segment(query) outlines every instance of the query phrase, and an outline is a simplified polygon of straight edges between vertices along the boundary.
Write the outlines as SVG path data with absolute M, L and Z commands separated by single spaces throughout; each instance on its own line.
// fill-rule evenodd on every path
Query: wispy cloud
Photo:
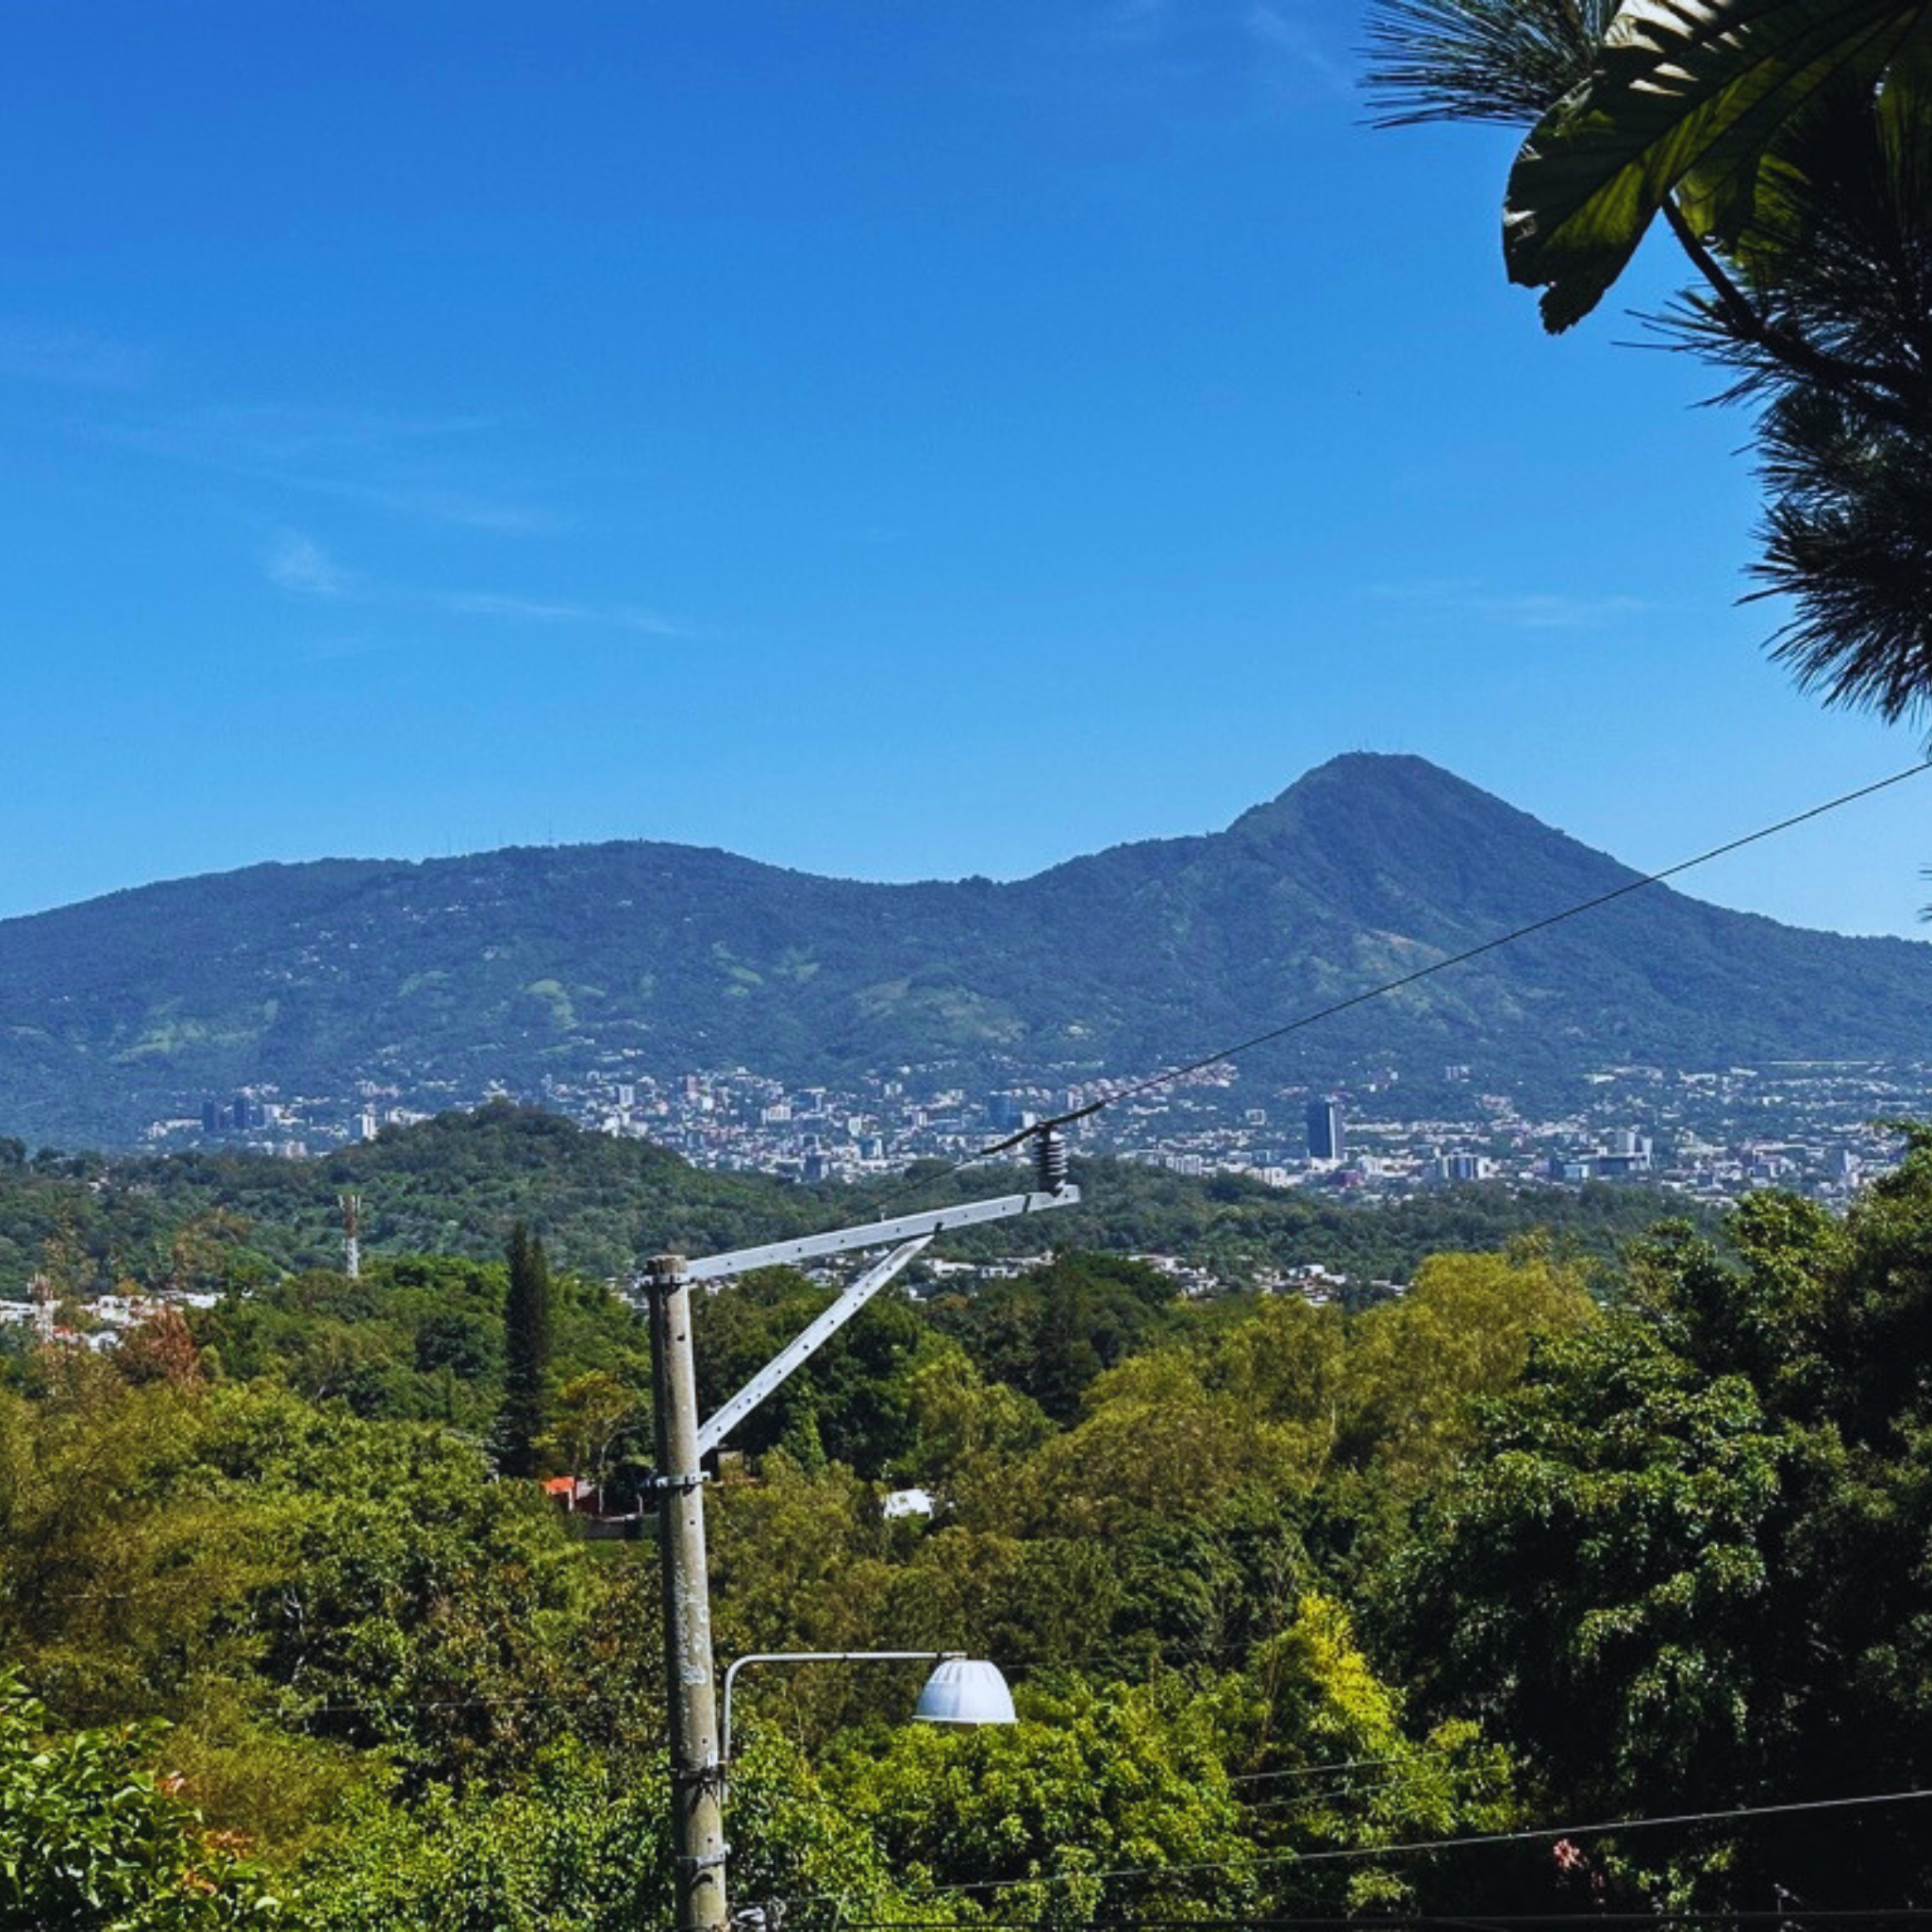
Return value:
M 636 607 L 570 601 L 474 590 L 438 591 L 375 583 L 342 568 L 316 539 L 299 530 L 277 530 L 261 558 L 263 575 L 272 585 L 293 595 L 323 602 L 343 603 L 548 627 L 567 626 L 624 632 L 668 639 L 691 636 L 690 629 L 660 614 Z
M 630 631 L 666 638 L 689 636 L 688 629 L 656 613 L 630 608 L 548 601 L 494 593 L 470 591 L 440 594 L 431 601 L 451 614 L 494 618 L 543 625 L 584 625 Z
M 282 530 L 275 535 L 263 558 L 263 572 L 271 583 L 283 590 L 318 598 L 338 599 L 349 594 L 353 587 L 350 579 L 314 540 L 297 531 Z
M 560 526 L 557 514 L 510 493 L 479 487 L 475 473 L 486 467 L 470 445 L 496 421 L 481 415 L 408 417 L 369 410 L 265 405 L 245 407 L 217 406 L 154 416 L 109 432 L 116 443 L 241 479 L 367 507 L 413 520 L 498 534 L 538 533 Z
M 0 319 L 0 377 L 18 381 L 87 389 L 124 390 L 136 388 L 149 376 L 153 359 L 149 352 L 93 334 L 19 319 Z
M 1254 0 L 1243 16 L 1242 25 L 1251 43 L 1265 58 L 1284 65 L 1298 78 L 1315 80 L 1326 91 L 1342 95 L 1353 94 L 1353 80 L 1345 65 L 1325 46 L 1318 31 L 1305 20 L 1266 0 Z
M 536 534 L 559 529 L 561 520 L 553 512 L 427 480 L 352 481 L 328 476 L 262 473 L 262 478 L 290 488 L 389 511 L 416 520 L 500 534 Z
M 1537 631 L 1602 630 L 1656 609 L 1653 600 L 1620 592 L 1584 593 L 1538 591 L 1502 591 L 1478 580 L 1439 579 L 1414 583 L 1374 586 L 1371 593 L 1378 601 L 1407 605 L 1438 614 L 1482 619 L 1503 627 Z
M 1324 0 L 1099 0 L 1086 26 L 1093 48 L 1166 87 L 1228 84 L 1264 91 L 1274 104 L 1354 93 L 1351 73 L 1335 36 L 1335 8 Z
M 158 418 L 146 426 L 155 446 L 225 454 L 263 463 L 299 463 L 336 455 L 440 442 L 474 435 L 495 426 L 495 419 L 485 415 L 408 416 L 364 408 L 273 403 L 253 405 L 211 405 Z

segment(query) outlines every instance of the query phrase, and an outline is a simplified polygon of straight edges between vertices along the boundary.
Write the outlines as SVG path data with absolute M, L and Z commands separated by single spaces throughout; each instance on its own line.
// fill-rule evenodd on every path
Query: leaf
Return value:
M 1719 234 L 1746 216 L 1758 159 L 1776 136 L 1828 84 L 1842 77 L 1875 85 L 1890 59 L 1932 25 L 1932 0 L 1628 0 L 1607 34 L 1595 73 L 1550 109 L 1524 147 L 1512 171 L 1505 212 L 1505 255 L 1512 281 L 1544 288 L 1544 325 L 1557 333 L 1588 315 L 1615 282 L 1667 199 L 1688 182 L 1699 223 Z

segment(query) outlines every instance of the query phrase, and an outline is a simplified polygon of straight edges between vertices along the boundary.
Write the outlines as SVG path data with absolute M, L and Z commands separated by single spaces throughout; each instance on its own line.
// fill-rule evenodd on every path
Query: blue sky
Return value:
M 17 3 L 8 9 L 0 215 L 0 630 L 8 689 L 0 915 L 250 860 L 641 836 L 719 845 L 812 870 L 874 877 L 1024 874 L 1086 848 L 1217 826 L 1338 751 L 1420 752 L 1630 862 L 1655 866 L 1913 760 L 1918 738 L 1819 708 L 1761 657 L 1774 611 L 1736 608 L 1755 508 L 1741 417 L 1692 408 L 1707 384 L 1685 360 L 1617 346 L 1637 332 L 1621 313 L 1553 343 L 1500 274 L 1494 219 L 1509 140 L 1466 129 L 1374 134 L 1353 90 L 1360 19 L 1344 0 L 571 0 Z M 1701 875 L 1704 895 L 1840 930 L 1916 932 L 1932 845 L 1932 778 Z M 1672 265 L 1657 254 L 1624 294 L 1656 301 Z

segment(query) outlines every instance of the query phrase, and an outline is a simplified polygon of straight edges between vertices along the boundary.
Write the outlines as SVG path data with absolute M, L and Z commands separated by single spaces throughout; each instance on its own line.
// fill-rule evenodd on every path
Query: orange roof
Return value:
M 548 1495 L 575 1495 L 577 1486 L 577 1480 L 575 1476 L 565 1475 L 543 1479 L 542 1487 Z

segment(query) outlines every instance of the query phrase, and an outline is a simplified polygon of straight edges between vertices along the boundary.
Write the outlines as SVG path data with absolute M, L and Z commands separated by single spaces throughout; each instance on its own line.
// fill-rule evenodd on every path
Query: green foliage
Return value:
M 906 1454 L 911 1433 L 908 1376 L 935 1347 L 930 1329 L 902 1294 L 889 1291 L 875 1299 L 733 1435 L 733 1447 L 757 1453 L 784 1441 L 795 1452 L 804 1441 L 821 1465 L 827 1458 L 882 1475 Z M 837 1292 L 788 1269 L 770 1269 L 728 1282 L 696 1305 L 694 1341 L 701 1407 L 708 1412 L 720 1407 L 830 1304 Z
M 502 1288 L 489 1310 L 447 1273 L 459 1259 L 498 1267 L 516 1221 L 540 1230 L 554 1265 L 581 1281 L 626 1279 L 642 1253 L 670 1249 L 702 1255 L 872 1215 L 877 1194 L 859 1189 L 798 1190 L 764 1176 L 708 1174 L 648 1144 L 585 1132 L 551 1115 L 495 1106 L 386 1133 L 379 1141 L 310 1162 L 228 1154 L 106 1162 L 58 1158 L 47 1170 L 0 1171 L 0 1292 L 20 1293 L 34 1272 L 52 1272 L 69 1292 L 109 1290 L 127 1276 L 145 1287 L 195 1286 L 277 1308 L 291 1296 L 337 1296 L 338 1319 L 352 1324 L 391 1314 L 393 1297 L 341 1285 L 335 1196 L 352 1187 L 363 1196 L 363 1280 L 427 1291 L 422 1320 L 437 1314 L 436 1294 L 500 1323 Z M 1128 1162 L 1082 1162 L 1088 1201 L 1054 1220 L 1055 1239 L 1087 1252 L 1162 1251 L 1203 1261 L 1238 1286 L 1261 1269 L 1317 1260 L 1359 1281 L 1406 1278 L 1425 1255 L 1443 1249 L 1486 1249 L 1542 1227 L 1563 1245 L 1607 1258 L 1665 1211 L 1674 1197 L 1625 1186 L 1520 1194 L 1498 1185 L 1446 1190 L 1383 1208 L 1308 1198 L 1228 1175 L 1208 1182 Z M 948 1236 L 948 1252 L 968 1259 L 1009 1253 L 1011 1227 L 998 1224 Z M 575 1360 L 569 1292 L 557 1303 L 558 1372 L 567 1376 L 599 1364 Z M 934 1204 L 976 1194 L 1002 1178 L 976 1172 L 933 1184 Z M 332 1277 L 339 1286 L 298 1289 L 289 1275 Z M 412 1274 L 381 1273 L 386 1259 Z
M 1588 313 L 1621 275 L 1651 222 L 1675 193 L 1696 231 L 1736 242 L 1750 219 L 1761 172 L 1775 164 L 1785 135 L 1824 96 L 1850 84 L 1871 92 L 1912 34 L 1923 34 L 1929 15 L 1922 0 L 1625 0 L 1605 29 L 1595 59 L 1581 86 L 1552 100 L 1516 165 L 1504 226 L 1512 278 L 1549 289 L 1543 311 L 1551 328 L 1565 327 Z
M 222 1778 L 250 1804 L 245 1768 L 270 1731 L 288 1731 L 307 1770 L 283 1764 L 283 1787 L 302 1776 L 334 1789 L 339 1750 L 378 1751 L 415 1780 L 491 1774 L 586 1716 L 608 1719 L 603 1674 L 618 1634 L 648 1623 L 635 1567 L 592 1566 L 540 1496 L 492 1480 L 478 1446 L 432 1425 L 367 1423 L 263 1385 L 189 1392 L 163 1386 L 94 1391 L 43 1410 L 0 1392 L 0 1643 L 25 1661 L 57 1712 L 180 1717 L 234 1773 Z
M 667 1768 L 661 1757 L 628 1765 L 623 1774 L 565 1744 L 541 1754 L 529 1778 L 508 1790 L 462 1794 L 436 1786 L 407 1809 L 372 1793 L 361 1797 L 343 1815 L 332 1845 L 310 1860 L 301 1874 L 304 1923 L 325 1932 L 357 1932 L 375 1924 L 394 1932 L 495 1932 L 510 1926 L 536 1932 L 670 1932 Z
M 942 1726 L 907 1726 L 891 1732 L 875 1757 L 855 1753 L 838 1762 L 827 1781 L 879 1841 L 892 1869 L 914 1893 L 966 1887 L 955 1901 L 969 1923 L 985 1918 L 1049 1926 L 1084 1926 L 1131 1914 L 1181 1920 L 1238 1916 L 1253 1908 L 1257 1893 L 1250 1846 L 1208 1715 L 1177 1681 L 1095 1689 L 1071 1678 L 1064 1687 L 1029 1692 L 1018 1726 L 953 1732 Z
M 975 1734 L 904 1726 L 924 1665 L 755 1672 L 740 1685 L 729 1824 L 736 1903 L 783 1905 L 792 1932 L 856 1923 L 1088 1924 L 1156 1918 L 1545 1915 L 1576 1906 L 1545 1845 L 1424 1858 L 1391 1847 L 1557 1819 L 1825 1797 L 1932 1779 L 1932 1134 L 1913 1132 L 1907 1162 L 1841 1220 L 1789 1196 L 1755 1196 L 1724 1227 L 1665 1223 L 1613 1267 L 1546 1238 L 1421 1257 L 1407 1293 L 1358 1310 L 1252 1294 L 1194 1307 L 1123 1255 L 1066 1250 L 1040 1268 L 925 1301 L 888 1294 L 798 1375 L 707 1491 L 717 1651 L 933 1649 L 992 1657 L 1017 1679 L 1023 1724 Z M 269 1891 L 299 1924 L 423 1932 L 669 1932 L 658 1582 L 650 1544 L 581 1541 L 534 1485 L 493 1469 L 486 1439 L 503 1394 L 507 1271 L 494 1260 L 378 1258 L 361 1279 L 301 1272 L 231 1294 L 195 1328 L 111 1354 L 36 1354 L 0 1396 L 0 1645 L 45 1706 L 0 1724 L 0 1790 L 14 1762 L 114 1766 L 114 1805 L 170 1849 L 158 1866 L 125 1865 L 131 1914 Z M 1785 1890 L 1857 1907 L 1917 1895 L 1932 1879 L 1909 1814 L 1595 1842 L 1585 1879 L 1602 1908 L 1724 1911 Z M 544 1459 L 623 1492 L 649 1421 L 637 1319 L 599 1283 L 557 1275 Z M 826 1288 L 776 1270 L 701 1299 L 696 1340 L 706 1403 L 721 1400 L 825 1303 Z M 1274 1240 L 1266 1197 L 1144 1176 L 1152 1216 L 1230 1243 Z M 203 1272 L 270 1236 L 202 1219 L 168 1264 Z M 169 1722 L 163 1764 L 206 1824 L 153 1789 L 151 1721 Z M 883 1491 L 908 1483 L 933 1493 L 931 1520 L 886 1518 Z M 561 1147 L 548 1124 L 490 1119 L 469 1131 Z M 1399 1241 L 1470 1209 L 1452 1199 L 1398 1229 Z M 19 1842 L 58 1841 L 59 1823 L 34 1813 Z M 233 1864 L 242 1833 L 275 1876 Z
M 1140 1262 L 1104 1256 L 1062 1253 L 1044 1268 L 1014 1279 L 991 1282 L 970 1297 L 939 1301 L 934 1311 L 942 1328 L 959 1338 L 984 1373 L 1032 1398 L 1051 1418 L 1063 1423 L 1077 1413 L 1083 1393 L 1097 1375 L 1145 1343 L 1161 1325 L 1171 1325 L 1174 1290 L 1164 1275 Z
M 50 1738 L 45 1710 L 26 1693 L 18 1669 L 0 1668 L 0 1926 L 10 1932 L 202 1932 L 264 1924 L 282 1918 L 281 1903 L 261 1869 L 241 1855 L 236 1845 L 205 1829 L 198 1815 L 153 1768 L 162 1737 L 157 1727 L 86 1729 Z
M 1477 1713 L 1527 1758 L 1555 1807 L 1613 1812 L 1912 1788 L 1931 1771 L 1924 1740 L 1932 1690 L 1924 1554 L 1932 1525 L 1932 1146 L 1920 1138 L 1909 1159 L 1839 1223 L 1804 1202 L 1760 1195 L 1734 1218 L 1735 1260 L 1681 1229 L 1660 1231 L 1625 1307 L 1533 1354 L 1525 1387 L 1489 1407 L 1478 1449 L 1424 1511 L 1415 1541 L 1391 1572 L 1388 1601 L 1408 1666 L 1434 1709 Z M 1645 1883 L 1690 1904 L 1732 1904 L 1774 1884 L 1807 1896 L 1844 1882 L 1844 1834 L 1797 1821 L 1773 1835 L 1740 1830 L 1665 1857 Z M 1901 1895 L 1926 1882 L 1924 1854 L 1907 1819 L 1880 1815 L 1862 1822 L 1857 1861 L 1862 1896 Z
M 1724 370 L 1731 399 L 1763 404 L 1757 433 L 1768 500 L 1758 578 L 1797 606 L 1774 652 L 1831 702 L 1868 706 L 1896 722 L 1931 697 L 1932 397 L 1923 342 L 1932 242 L 1932 10 L 1921 0 L 1627 0 L 1616 8 L 1543 0 L 1377 0 L 1373 29 L 1385 63 L 1371 78 L 1399 119 L 1447 118 L 1535 122 L 1512 172 L 1502 225 L 1511 278 L 1542 290 L 1545 325 L 1563 330 L 1591 311 L 1622 275 L 1650 226 L 1662 214 L 1697 279 L 1661 321 L 1665 332 Z

